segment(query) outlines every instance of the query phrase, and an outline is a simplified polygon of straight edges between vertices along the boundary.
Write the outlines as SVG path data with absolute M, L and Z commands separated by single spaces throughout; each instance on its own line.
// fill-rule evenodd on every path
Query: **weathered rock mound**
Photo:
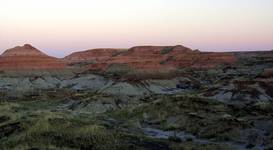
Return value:
M 0 69 L 3 70 L 34 70 L 55 69 L 64 69 L 66 66 L 64 62 L 56 58 L 48 56 L 32 46 L 28 44 L 23 45 L 25 46 L 18 46 L 14 48 L 6 50 L 0 57 Z
M 75 63 L 80 62 L 93 60 L 96 61 L 105 61 L 109 59 L 111 57 L 119 51 L 116 49 L 112 49 L 108 48 L 106 49 L 97 49 L 87 50 L 85 51 L 72 53 L 72 54 L 65 57 L 64 59 L 70 63 Z
M 88 61 L 95 60 L 91 63 L 85 63 L 87 69 L 94 70 L 107 70 L 107 68 L 113 64 L 127 65 L 129 67 L 135 70 L 154 71 L 168 71 L 186 67 L 197 68 L 212 68 L 218 65 L 223 64 L 230 64 L 234 63 L 237 59 L 233 54 L 224 53 L 202 52 L 195 50 L 179 45 L 176 46 L 141 46 L 133 47 L 125 51 L 120 51 L 118 52 L 112 49 L 98 49 L 81 52 L 74 53 L 64 58 L 69 63 L 75 63 L 75 61 L 83 63 Z

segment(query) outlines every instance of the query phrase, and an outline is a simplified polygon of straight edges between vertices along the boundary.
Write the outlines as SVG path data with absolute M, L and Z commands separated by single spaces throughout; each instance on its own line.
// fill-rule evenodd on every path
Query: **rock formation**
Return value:
M 66 65 L 65 64 L 64 62 L 56 58 L 47 55 L 43 53 L 29 44 L 25 44 L 24 46 L 18 46 L 14 48 L 6 50 L 0 57 L 0 70 L 37 70 L 60 69 L 64 69 Z
M 76 67 L 80 66 L 88 70 L 97 70 L 104 71 L 113 64 L 125 65 L 134 70 L 151 71 L 151 72 L 160 71 L 166 72 L 180 68 L 190 67 L 191 68 L 212 68 L 218 65 L 223 64 L 230 64 L 235 62 L 236 58 L 233 54 L 223 53 L 205 52 L 201 52 L 197 50 L 193 50 L 189 48 L 180 45 L 174 46 L 141 46 L 133 47 L 127 50 L 111 49 L 96 49 L 73 53 L 70 55 L 62 59 L 58 59 L 53 57 L 48 56 L 35 48 L 28 44 L 23 45 L 25 46 L 20 46 L 10 49 L 6 50 L 0 57 L 0 70 L 17 70 L 46 69 L 57 69 L 66 68 L 66 65 L 76 66 Z
M 163 70 L 167 71 L 185 67 L 198 68 L 212 68 L 218 65 L 227 63 L 228 64 L 234 63 L 237 60 L 235 56 L 231 54 L 225 53 L 201 52 L 197 50 L 193 50 L 189 48 L 179 45 L 175 46 L 141 46 L 133 47 L 125 51 L 119 52 L 112 49 L 104 49 L 100 50 L 98 49 L 80 52 L 74 53 L 64 58 L 68 63 L 72 64 L 76 62 L 84 62 L 92 60 L 96 60 L 92 63 L 85 66 L 92 70 L 104 70 L 108 68 L 112 64 L 116 64 L 127 65 L 133 69 L 140 70 L 150 71 Z
M 65 57 L 64 59 L 70 63 L 74 63 L 88 61 L 92 60 L 95 61 L 105 61 L 111 57 L 116 53 L 119 51 L 116 49 L 93 49 L 91 50 L 87 50 L 85 51 L 72 53 L 72 54 Z

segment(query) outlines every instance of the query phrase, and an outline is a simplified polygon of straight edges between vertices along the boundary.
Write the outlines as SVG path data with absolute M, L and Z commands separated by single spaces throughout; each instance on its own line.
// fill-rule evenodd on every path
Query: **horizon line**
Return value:
M 88 49 L 82 50 L 73 50 L 68 54 L 61 57 L 52 55 L 47 53 L 46 50 L 41 49 L 34 46 L 31 44 L 28 43 L 24 44 L 22 46 L 18 45 L 4 50 L 0 50 L 2 52 L 0 56 L 6 51 L 17 47 L 22 47 L 26 45 L 29 45 L 42 52 L 51 57 L 59 58 L 61 59 L 66 57 L 74 53 L 88 51 L 99 49 L 110 49 L 125 50 L 125 51 L 130 49 L 134 47 L 142 47 L 146 46 L 163 47 L 168 47 L 168 46 L 172 47 L 177 46 L 181 46 L 189 48 L 194 51 L 195 50 L 199 50 L 200 52 L 204 52 L 221 53 L 232 53 L 249 52 L 268 52 L 273 51 L 273 47 L 272 49 L 266 49 L 248 50 L 215 50 L 211 50 L 193 49 L 189 47 L 180 44 L 174 45 L 151 45 L 149 44 L 145 45 L 141 45 L 133 46 L 125 48 L 109 47 L 96 47 Z

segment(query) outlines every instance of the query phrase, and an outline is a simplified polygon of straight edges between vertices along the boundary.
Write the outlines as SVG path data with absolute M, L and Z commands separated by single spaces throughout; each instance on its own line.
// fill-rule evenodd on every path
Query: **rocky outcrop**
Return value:
M 47 55 L 43 53 L 29 44 L 25 44 L 24 46 L 18 46 L 14 48 L 6 50 L 0 57 L 0 70 L 17 70 L 15 71 L 24 70 L 38 70 L 59 69 L 64 69 L 66 66 L 64 62 L 56 58 Z
M 109 49 L 96 49 L 88 50 L 80 52 L 76 52 L 69 55 L 64 58 L 64 60 L 68 61 L 68 63 L 77 63 L 87 61 L 97 61 L 102 62 L 107 60 L 119 51 L 118 49 L 113 49 L 107 48 Z
M 68 63 L 72 63 L 79 62 L 83 63 L 92 61 L 92 63 L 85 63 L 85 68 L 92 70 L 105 70 L 113 64 L 117 64 L 126 65 L 131 68 L 135 70 L 154 71 L 163 71 L 167 72 L 179 68 L 189 67 L 196 68 L 212 68 L 218 65 L 227 63 L 228 64 L 234 63 L 237 59 L 233 54 L 223 53 L 206 53 L 195 50 L 179 45 L 175 46 L 141 46 L 133 47 L 125 51 L 120 51 L 118 52 L 112 49 L 97 49 L 86 51 L 74 53 L 64 58 Z

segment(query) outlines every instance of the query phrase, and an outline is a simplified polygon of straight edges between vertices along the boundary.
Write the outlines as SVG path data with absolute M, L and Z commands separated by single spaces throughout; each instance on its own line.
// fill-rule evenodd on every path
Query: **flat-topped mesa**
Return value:
M 58 69 L 62 69 L 66 68 L 66 66 L 64 62 L 56 58 L 47 55 L 37 49 L 29 44 L 25 44 L 24 46 L 18 46 L 11 49 L 6 50 L 0 57 L 0 69 L 3 70 L 14 70 L 18 71 L 23 70 L 39 70 Z

